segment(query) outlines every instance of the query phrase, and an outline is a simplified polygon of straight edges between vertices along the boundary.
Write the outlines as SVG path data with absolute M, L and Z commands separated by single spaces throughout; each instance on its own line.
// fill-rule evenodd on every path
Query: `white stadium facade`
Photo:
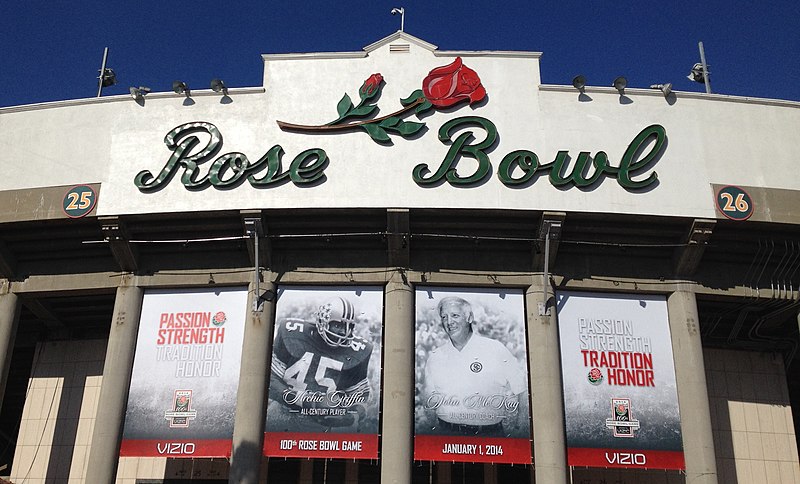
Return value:
M 796 430 L 799 403 L 800 189 L 795 142 L 800 131 L 800 103 L 665 90 L 540 84 L 539 52 L 446 51 L 401 31 L 354 52 L 265 55 L 262 87 L 142 93 L 0 108 L 0 155 L 4 169 L 0 201 L 0 476 L 15 484 L 78 483 L 501 483 L 800 483 Z M 471 347 L 458 344 L 450 318 L 466 318 Z

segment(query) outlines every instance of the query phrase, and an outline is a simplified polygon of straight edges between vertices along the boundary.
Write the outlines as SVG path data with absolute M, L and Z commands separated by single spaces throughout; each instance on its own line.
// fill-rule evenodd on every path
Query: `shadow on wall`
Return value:
M 714 349 L 706 349 L 704 353 L 711 419 L 715 446 L 718 480 L 730 484 L 744 484 L 754 482 L 768 482 L 791 483 L 800 472 L 796 439 L 783 359 L 780 353 L 769 353 Z
M 50 482 L 66 482 L 71 478 L 82 478 L 91 443 L 91 430 L 97 406 L 106 344 L 104 340 L 62 341 L 39 344 L 32 368 L 30 387 L 27 392 L 23 417 L 15 458 L 15 467 L 12 471 L 12 481 L 43 480 Z

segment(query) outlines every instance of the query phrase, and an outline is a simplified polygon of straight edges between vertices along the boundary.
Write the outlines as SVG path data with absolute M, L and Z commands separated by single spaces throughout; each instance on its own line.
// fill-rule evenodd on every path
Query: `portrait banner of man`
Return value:
M 378 442 L 383 314 L 383 288 L 378 286 L 304 286 L 281 286 L 278 291 L 269 383 L 269 396 L 263 454 L 272 457 L 374 459 L 378 458 Z
M 415 416 L 414 460 L 531 464 L 531 442 L 524 298 L 521 289 L 418 287 L 416 291 Z

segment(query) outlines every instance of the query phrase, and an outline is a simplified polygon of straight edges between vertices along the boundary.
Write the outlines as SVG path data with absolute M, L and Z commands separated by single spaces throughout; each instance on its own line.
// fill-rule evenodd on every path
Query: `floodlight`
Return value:
M 627 85 L 627 81 L 625 77 L 621 76 L 618 76 L 613 82 L 613 87 L 618 90 L 621 95 L 624 93 L 624 89 L 625 89 Z
M 210 88 L 215 92 L 221 93 L 220 92 L 224 93 L 228 90 L 224 83 L 221 79 L 216 78 L 212 80 L 210 84 Z
M 700 83 L 705 83 L 706 76 L 710 74 L 710 66 L 706 65 L 706 69 L 704 69 L 702 63 L 695 63 L 691 69 L 690 73 L 687 77 L 689 80 Z
M 672 84 L 670 83 L 666 83 L 664 84 L 654 84 L 649 87 L 652 89 L 656 89 L 661 90 L 665 97 L 669 96 L 672 91 Z
M 100 77 L 103 87 L 108 87 L 116 84 L 117 82 L 116 76 L 114 71 L 110 68 L 105 68 L 102 73 Z
M 582 92 L 583 92 L 586 84 L 586 77 L 582 75 L 577 75 L 579 76 L 574 77 L 572 81 L 572 85 L 577 89 Z
M 140 101 L 144 99 L 144 96 L 151 92 L 151 88 L 144 86 L 137 87 L 130 87 L 129 91 L 132 98 L 137 101 Z
M 404 8 L 402 7 L 398 7 L 400 8 L 392 8 L 391 13 L 392 15 L 403 14 L 404 12 Z
M 177 80 L 172 82 L 172 87 L 173 91 L 178 94 L 182 94 L 186 93 L 188 97 L 189 90 L 188 86 L 185 82 Z

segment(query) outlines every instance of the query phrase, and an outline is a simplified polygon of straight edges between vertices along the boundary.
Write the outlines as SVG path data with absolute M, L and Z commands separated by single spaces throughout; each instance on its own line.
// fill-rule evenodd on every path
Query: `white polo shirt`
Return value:
M 518 411 L 516 395 L 524 392 L 527 388 L 527 378 L 518 361 L 502 343 L 482 336 L 474 332 L 461 351 L 457 350 L 450 341 L 432 351 L 425 365 L 425 392 L 423 404 L 426 409 L 435 409 L 437 417 L 447 422 L 460 425 L 492 425 L 502 422 L 505 417 Z

